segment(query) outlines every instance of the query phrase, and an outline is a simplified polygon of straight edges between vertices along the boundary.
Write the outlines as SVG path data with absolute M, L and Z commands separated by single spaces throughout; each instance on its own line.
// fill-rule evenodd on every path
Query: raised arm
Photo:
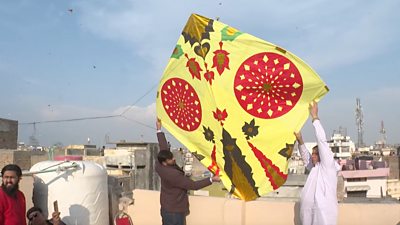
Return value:
M 299 150 L 304 164 L 309 171 L 312 167 L 313 167 L 311 157 L 311 155 L 309 151 L 306 147 L 303 140 L 301 132 L 294 132 L 294 134 L 298 143 Z
M 318 116 L 318 105 L 316 102 L 312 102 L 314 103 L 310 106 L 310 113 L 312 117 L 312 122 L 315 130 L 315 134 L 317 139 L 318 149 L 319 154 L 320 162 L 323 166 L 334 166 L 334 156 L 328 145 L 325 132 Z
M 157 119 L 156 124 L 157 133 L 157 137 L 159 145 L 160 151 L 161 151 L 165 150 L 170 151 L 170 148 L 166 139 L 165 134 L 161 131 L 162 125 L 161 121 L 158 117 Z
M 54 212 L 52 213 L 52 217 L 51 221 L 53 225 L 65 225 L 65 224 L 62 220 L 61 222 L 60 216 L 60 212 Z

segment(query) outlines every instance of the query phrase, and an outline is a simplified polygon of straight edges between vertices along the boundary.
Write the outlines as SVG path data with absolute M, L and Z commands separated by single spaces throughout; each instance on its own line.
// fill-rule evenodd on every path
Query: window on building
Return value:
M 350 182 L 366 182 L 367 180 L 367 178 L 363 177 L 361 178 L 348 178 L 347 181 Z
M 366 197 L 367 195 L 367 191 L 350 191 L 352 192 L 347 192 L 347 196 L 348 198 L 351 197 Z
M 339 147 L 331 147 L 332 152 L 335 153 L 339 153 Z

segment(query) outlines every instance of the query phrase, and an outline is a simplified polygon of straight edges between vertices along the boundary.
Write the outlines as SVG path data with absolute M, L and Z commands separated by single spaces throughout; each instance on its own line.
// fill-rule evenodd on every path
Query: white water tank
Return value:
M 35 164 L 30 170 L 30 172 L 41 172 L 34 174 L 34 180 L 33 201 L 34 205 L 42 208 L 45 215 L 49 218 L 54 210 L 53 204 L 54 200 L 58 202 L 58 207 L 62 221 L 69 225 L 109 225 L 108 189 L 106 169 L 102 166 L 93 162 L 85 161 L 45 161 Z

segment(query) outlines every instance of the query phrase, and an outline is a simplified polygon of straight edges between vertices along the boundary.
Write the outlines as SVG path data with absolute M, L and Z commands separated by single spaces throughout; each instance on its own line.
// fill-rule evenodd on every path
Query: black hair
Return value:
M 36 208 L 35 206 L 31 208 L 27 211 L 26 216 L 28 220 L 30 219 L 29 216 L 30 214 L 37 211 L 41 213 L 43 213 L 41 208 L 37 207 Z
M 162 150 L 158 153 L 157 158 L 159 162 L 159 163 L 163 163 L 164 162 L 168 159 L 173 159 L 173 155 L 171 151 L 163 150 Z
M 9 164 L 5 166 L 4 166 L 1 171 L 1 175 L 3 176 L 6 171 L 15 171 L 19 179 L 22 175 L 22 171 L 20 167 L 18 165 L 14 164 Z

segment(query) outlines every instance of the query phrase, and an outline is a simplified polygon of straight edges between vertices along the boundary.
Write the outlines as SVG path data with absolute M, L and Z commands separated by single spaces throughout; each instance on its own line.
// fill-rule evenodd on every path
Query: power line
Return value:
M 17 124 L 19 125 L 31 125 L 47 123 L 51 123 L 70 122 L 77 121 L 90 120 L 101 119 L 112 118 L 121 117 L 130 120 L 123 115 L 127 112 L 132 109 L 132 107 L 140 101 L 145 97 L 152 91 L 153 91 L 155 87 L 159 84 L 154 84 L 146 93 L 141 96 L 131 105 L 121 113 L 117 115 L 100 116 L 86 117 L 68 119 L 52 120 L 38 121 L 21 123 Z M 135 120 L 131 120 L 133 122 L 137 123 L 146 127 L 151 127 Z
M 40 121 L 30 122 L 20 123 L 17 125 L 33 125 L 43 123 L 51 123 L 68 122 L 76 121 L 89 120 L 100 119 L 111 118 L 118 117 L 121 115 L 112 115 L 108 116 L 104 116 L 88 117 L 77 118 L 69 119 L 54 120 Z
M 121 117 L 129 121 L 134 122 L 148 128 L 156 130 L 157 129 L 153 127 L 138 121 L 128 118 L 125 116 L 121 115 Z
M 148 128 L 155 130 L 157 130 L 155 127 L 148 125 L 132 119 L 128 118 L 124 116 L 120 116 L 123 118 L 131 122 L 137 123 Z M 166 131 L 164 131 L 165 134 L 169 136 L 173 137 L 173 135 Z

